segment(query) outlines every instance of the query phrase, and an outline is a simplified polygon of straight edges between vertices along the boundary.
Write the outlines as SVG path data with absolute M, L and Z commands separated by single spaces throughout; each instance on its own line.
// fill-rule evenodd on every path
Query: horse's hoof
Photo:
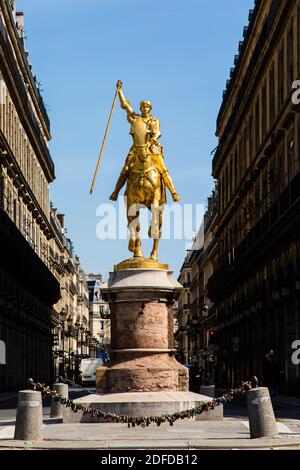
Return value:
M 136 251 L 135 250 L 135 240 L 131 239 L 129 241 L 128 250 L 132 252 Z
M 150 259 L 156 262 L 157 262 L 158 259 L 157 255 L 153 254 L 151 254 L 150 257 Z
M 137 258 L 143 258 L 143 254 L 141 250 L 136 251 L 134 253 L 134 257 Z

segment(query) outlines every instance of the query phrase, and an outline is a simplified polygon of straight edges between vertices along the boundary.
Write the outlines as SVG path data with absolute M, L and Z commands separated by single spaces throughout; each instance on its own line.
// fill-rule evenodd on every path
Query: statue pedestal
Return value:
M 171 272 L 165 269 L 132 268 L 118 270 L 111 274 L 107 286 L 101 289 L 104 298 L 109 301 L 111 312 L 111 336 L 112 340 L 111 361 L 96 370 L 96 381 L 97 393 L 74 400 L 74 402 L 83 406 L 106 412 L 133 417 L 152 416 L 160 416 L 188 410 L 208 402 L 210 398 L 196 393 L 188 392 L 188 369 L 176 361 L 174 356 L 173 329 L 173 302 L 177 299 L 182 287 L 174 278 Z M 105 421 L 110 419 L 99 419 L 88 414 L 74 413 L 68 407 L 64 413 L 64 423 L 79 422 L 83 423 Z M 196 420 L 221 420 L 223 416 L 223 405 L 195 417 Z
M 111 273 L 107 287 L 101 289 L 104 299 L 109 302 L 111 314 L 111 346 L 110 361 L 96 370 L 96 387 L 98 393 L 188 391 L 188 370 L 174 358 L 175 352 L 173 334 L 173 303 L 178 297 L 182 287 L 172 276 L 172 272 L 162 269 L 141 268 L 131 269 L 119 270 Z

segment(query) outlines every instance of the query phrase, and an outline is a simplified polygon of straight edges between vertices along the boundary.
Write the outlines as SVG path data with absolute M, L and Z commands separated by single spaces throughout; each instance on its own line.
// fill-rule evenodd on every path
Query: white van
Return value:
M 96 369 L 103 365 L 103 362 L 101 358 L 85 358 L 87 359 L 82 359 L 81 364 L 81 369 L 82 383 L 92 382 L 95 383 L 96 379 Z

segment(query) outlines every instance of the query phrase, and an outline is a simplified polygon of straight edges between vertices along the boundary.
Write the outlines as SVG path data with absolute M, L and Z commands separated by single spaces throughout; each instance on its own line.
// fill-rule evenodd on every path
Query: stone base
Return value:
M 165 269 L 143 268 L 122 269 L 111 273 L 107 285 L 101 288 L 103 298 L 109 302 L 111 317 L 111 338 L 110 361 L 96 371 L 96 392 L 105 393 L 138 392 L 188 391 L 188 369 L 175 360 L 174 337 L 173 333 L 174 325 L 173 305 L 183 288 L 174 278 L 171 272 Z M 130 262 L 137 262 L 133 257 Z
M 193 408 L 212 400 L 206 396 L 191 392 L 132 392 L 126 393 L 93 394 L 74 400 L 74 403 L 80 404 L 88 407 L 120 415 L 138 417 L 144 416 L 148 417 L 153 416 L 161 416 L 165 414 L 172 414 Z M 64 414 L 63 423 L 90 423 L 109 421 L 111 420 L 98 419 L 89 415 L 84 415 L 80 412 L 74 413 L 69 407 L 64 409 Z M 218 405 L 215 409 L 202 414 L 190 419 L 203 420 L 211 420 L 218 421 L 223 419 L 223 405 Z
M 145 356 L 145 352 L 138 353 L 135 349 L 134 356 L 130 352 L 130 358 L 125 359 L 127 354 L 123 351 L 120 361 L 109 362 L 96 370 L 96 384 L 97 392 L 102 393 L 109 391 L 110 393 L 129 392 L 146 392 L 169 391 L 187 391 L 189 378 L 187 368 L 178 362 L 174 357 L 167 354 L 149 353 Z

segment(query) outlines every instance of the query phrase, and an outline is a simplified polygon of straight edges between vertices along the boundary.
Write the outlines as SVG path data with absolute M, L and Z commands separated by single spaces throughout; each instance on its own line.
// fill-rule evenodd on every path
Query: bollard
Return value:
M 42 401 L 40 392 L 31 390 L 24 390 L 18 392 L 18 403 L 15 430 L 14 439 L 24 441 L 28 440 L 33 441 L 38 441 L 43 440 L 43 424 Z
M 58 401 L 54 399 L 52 399 L 51 403 L 51 407 L 50 418 L 63 418 L 63 405 Z M 56 383 L 54 384 L 53 385 L 53 390 L 65 398 L 68 398 L 68 385 L 63 383 Z
M 202 385 L 200 388 L 199 393 L 205 396 L 212 397 L 210 398 L 215 398 L 215 385 Z
M 250 433 L 251 438 L 270 437 L 278 436 L 278 432 L 271 400 L 268 388 L 264 387 L 260 387 L 247 391 L 247 404 L 249 421 Z

